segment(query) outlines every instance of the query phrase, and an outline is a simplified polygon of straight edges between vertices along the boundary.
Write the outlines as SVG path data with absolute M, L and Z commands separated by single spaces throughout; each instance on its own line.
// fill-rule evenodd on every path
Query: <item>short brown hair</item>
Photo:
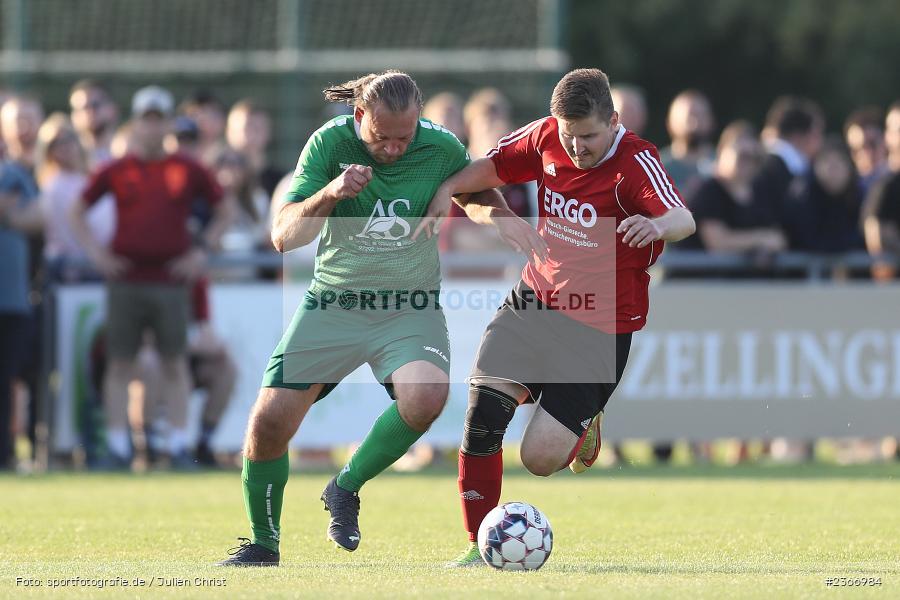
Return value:
M 416 83 L 408 74 L 393 70 L 389 70 L 379 74 L 372 73 L 336 86 L 326 88 L 323 92 L 326 99 L 331 102 L 344 102 L 354 107 L 359 106 L 368 108 L 378 103 L 383 103 L 392 112 L 401 112 L 407 110 L 411 103 L 421 109 L 423 102 L 423 96 Z
M 550 106 L 551 114 L 555 117 L 567 119 L 581 119 L 595 114 L 605 121 L 610 121 L 614 109 L 610 91 L 609 80 L 606 74 L 602 70 L 585 68 L 574 70 L 565 75 L 557 84 L 552 93 Z

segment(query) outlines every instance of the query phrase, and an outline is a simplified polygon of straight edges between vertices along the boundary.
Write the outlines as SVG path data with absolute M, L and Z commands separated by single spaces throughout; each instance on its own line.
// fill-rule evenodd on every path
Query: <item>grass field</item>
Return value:
M 502 573 L 488 568 L 448 571 L 441 566 L 464 546 L 453 472 L 444 469 L 411 475 L 386 474 L 367 485 L 362 494 L 362 545 L 354 555 L 335 550 L 324 538 L 327 517 L 317 497 L 329 477 L 324 474 L 293 474 L 287 488 L 283 519 L 282 566 L 277 569 L 222 570 L 211 567 L 246 529 L 237 472 L 190 475 L 155 473 L 139 476 L 58 474 L 28 478 L 0 476 L 0 567 L 0 597 L 107 598 L 119 597 L 220 598 L 358 597 L 518 598 L 567 596 L 581 598 L 699 598 L 900 597 L 900 464 L 859 467 L 709 467 L 612 469 L 577 477 L 567 472 L 545 481 L 520 472 L 508 473 L 503 500 L 528 500 L 543 510 L 553 524 L 555 547 L 548 563 L 539 573 Z M 153 578 L 153 587 L 48 588 L 50 578 Z M 880 587 L 826 588 L 826 577 L 880 577 Z M 196 578 L 225 578 L 225 587 L 193 586 Z M 161 586 L 159 577 L 186 579 L 191 587 Z M 42 588 L 17 585 L 16 576 L 42 581 Z

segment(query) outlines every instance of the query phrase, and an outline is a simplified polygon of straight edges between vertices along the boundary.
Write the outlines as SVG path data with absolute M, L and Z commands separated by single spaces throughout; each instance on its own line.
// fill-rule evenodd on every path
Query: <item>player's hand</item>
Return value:
M 427 239 L 431 239 L 432 235 L 436 234 L 439 226 L 442 219 L 448 215 L 451 207 L 452 201 L 451 195 L 448 189 L 440 186 L 431 200 L 429 204 L 426 212 L 413 232 L 411 238 L 412 241 L 416 241 L 417 237 L 424 231 Z
M 341 174 L 329 183 L 328 188 L 328 192 L 330 196 L 338 200 L 342 200 L 356 197 L 368 184 L 372 180 L 373 172 L 371 167 L 352 164 L 345 169 Z
M 623 220 L 617 228 L 617 233 L 624 233 L 622 242 L 631 247 L 643 248 L 653 242 L 662 238 L 663 232 L 659 225 L 654 220 L 641 215 L 633 215 Z
M 548 256 L 548 247 L 545 241 L 527 221 L 517 216 L 495 218 L 496 227 L 501 238 L 518 252 L 525 255 L 529 262 L 533 264 L 537 261 L 544 262 Z
M 97 269 L 106 279 L 113 280 L 118 279 L 128 271 L 132 266 L 131 262 L 123 257 L 114 254 L 105 248 L 100 248 L 90 257 L 91 261 Z
M 199 248 L 193 248 L 186 253 L 169 262 L 168 267 L 169 272 L 175 279 L 186 282 L 192 282 L 196 280 L 204 274 L 207 266 L 207 259 L 206 252 Z

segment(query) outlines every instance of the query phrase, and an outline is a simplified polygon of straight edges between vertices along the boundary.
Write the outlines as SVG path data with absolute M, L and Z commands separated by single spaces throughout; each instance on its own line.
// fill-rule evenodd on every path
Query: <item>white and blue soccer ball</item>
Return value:
M 501 570 L 535 570 L 544 565 L 552 550 L 553 536 L 550 523 L 540 510 L 530 504 L 522 502 L 507 502 L 493 509 L 488 513 L 480 525 L 477 537 L 477 544 L 482 557 L 488 565 Z

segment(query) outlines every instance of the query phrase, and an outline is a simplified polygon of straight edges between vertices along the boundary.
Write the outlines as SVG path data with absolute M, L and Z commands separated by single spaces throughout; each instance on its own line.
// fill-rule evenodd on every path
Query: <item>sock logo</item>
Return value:
M 474 490 L 468 490 L 470 491 L 461 492 L 460 496 L 464 500 L 470 500 L 468 501 L 477 500 L 483 500 L 484 496 L 479 493 L 478 491 Z
M 581 426 L 586 429 L 590 424 L 592 419 L 585 419 L 585 420 L 581 422 Z

